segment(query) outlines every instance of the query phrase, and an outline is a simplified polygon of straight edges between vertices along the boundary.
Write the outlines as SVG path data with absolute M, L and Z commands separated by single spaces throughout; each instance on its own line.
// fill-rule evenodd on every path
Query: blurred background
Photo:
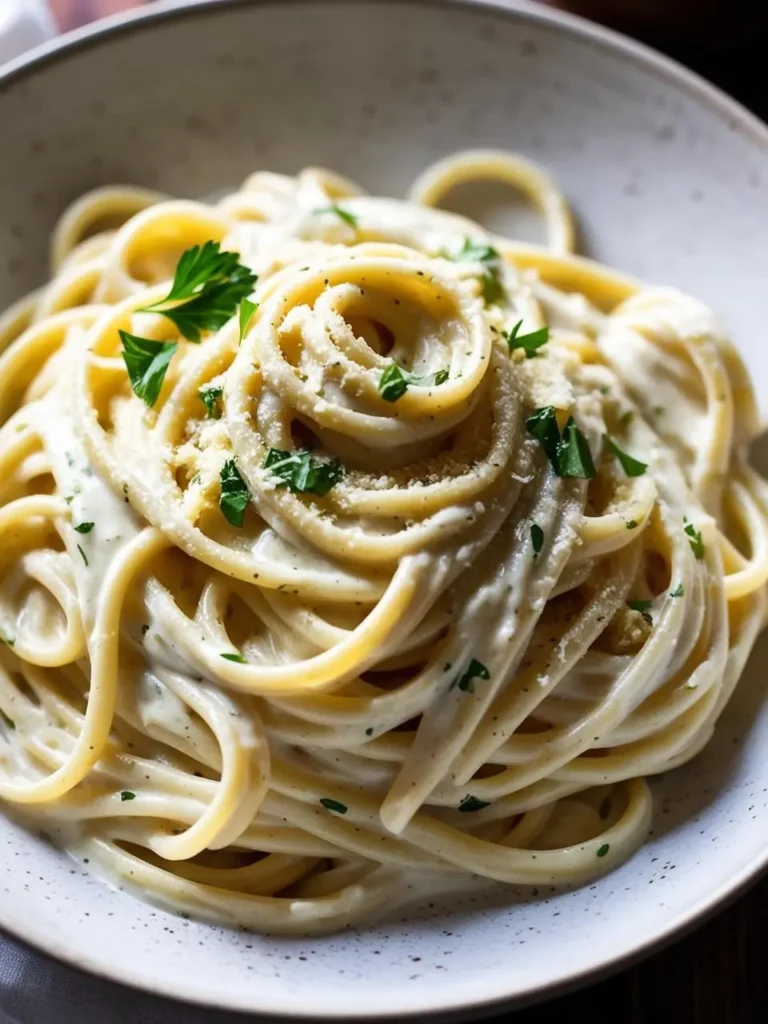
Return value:
M 588 17 L 648 43 L 698 71 L 768 119 L 768 79 L 764 73 L 764 57 L 768 40 L 768 4 L 763 0 L 541 0 L 550 5 Z M 101 17 L 149 4 L 153 0 L 48 0 L 61 31 L 75 28 Z

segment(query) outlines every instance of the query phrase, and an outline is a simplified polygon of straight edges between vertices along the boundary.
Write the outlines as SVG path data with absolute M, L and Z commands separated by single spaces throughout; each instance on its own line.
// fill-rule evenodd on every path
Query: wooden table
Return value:
M 515 1024 L 561 1024 L 566 1018 L 589 1024 L 766 1024 L 768 1017 L 768 877 L 734 904 L 684 939 L 609 979 L 573 994 L 514 1015 Z M 768 80 L 764 72 L 767 39 L 761 34 L 724 52 L 701 39 L 695 44 L 680 42 L 680 37 L 666 38 L 656 30 L 645 40 L 694 68 L 768 120 Z M 49 0 L 62 28 L 73 28 L 99 16 L 129 9 L 149 0 Z

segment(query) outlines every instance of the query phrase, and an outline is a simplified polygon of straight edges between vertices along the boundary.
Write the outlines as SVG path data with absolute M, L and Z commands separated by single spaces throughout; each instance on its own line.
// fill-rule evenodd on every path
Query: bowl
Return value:
M 763 412 L 768 408 L 768 351 L 760 329 L 768 319 L 768 294 L 757 276 L 768 261 L 768 130 L 742 108 L 681 67 L 612 33 L 551 9 L 524 2 L 424 0 L 223 0 L 182 5 L 163 4 L 71 36 L 10 67 L 0 77 L 0 113 L 5 145 L 0 170 L 0 303 L 3 307 L 46 278 L 50 228 L 65 205 L 85 190 L 107 182 L 131 182 L 183 196 L 205 196 L 238 183 L 255 167 L 292 172 L 309 163 L 330 166 L 376 193 L 399 195 L 428 163 L 461 147 L 511 147 L 542 163 L 562 182 L 578 216 L 583 252 L 646 280 L 679 286 L 714 306 L 722 315 L 758 384 Z M 763 829 L 756 824 L 768 811 L 768 708 L 762 700 L 762 641 L 707 750 L 689 765 L 653 782 L 656 812 L 648 844 L 616 872 L 581 890 L 524 889 L 425 904 L 375 927 L 312 940 L 271 938 L 180 920 L 107 885 L 8 818 L 0 817 L 3 868 L 0 928 L 54 957 L 116 981 L 198 1004 L 298 1018 L 373 1018 L 488 1011 L 520 1004 L 622 965 L 689 926 L 756 876 L 768 859 Z M 513 208 L 492 212 L 502 230 L 522 231 Z

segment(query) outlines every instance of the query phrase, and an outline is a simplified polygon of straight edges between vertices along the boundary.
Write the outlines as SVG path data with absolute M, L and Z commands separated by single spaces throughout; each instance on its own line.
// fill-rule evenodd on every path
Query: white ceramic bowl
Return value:
M 223 2 L 162 6 L 50 47 L 0 77 L 3 158 L 0 162 L 0 303 L 5 304 L 45 277 L 48 231 L 63 205 L 87 188 L 108 181 L 130 181 L 193 197 L 236 183 L 257 166 L 294 172 L 306 163 L 325 164 L 353 177 L 375 192 L 399 194 L 426 163 L 462 146 L 506 146 L 525 152 L 554 171 L 575 205 L 587 252 L 639 276 L 684 288 L 718 308 L 745 354 L 768 409 L 768 293 L 762 280 L 768 260 L 768 131 L 744 110 L 687 72 L 640 47 L 584 22 L 523 2 L 420 0 Z M 766 643 L 759 647 L 711 746 L 694 763 L 654 783 L 657 810 L 652 838 L 633 860 L 600 882 L 577 892 L 509 891 L 494 899 L 428 907 L 375 929 L 308 941 L 265 938 L 181 921 L 108 887 L 5 819 L 0 817 L 0 926 L 57 957 L 119 981 L 193 1002 L 301 1017 L 365 1017 L 448 1012 L 522 1002 L 626 961 L 687 926 L 755 876 L 768 858 L 764 822 L 768 807 L 768 708 L 760 702 Z

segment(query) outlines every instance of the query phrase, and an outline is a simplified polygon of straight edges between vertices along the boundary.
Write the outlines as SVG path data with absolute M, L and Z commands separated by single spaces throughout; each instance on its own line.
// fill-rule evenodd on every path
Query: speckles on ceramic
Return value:
M 766 132 L 726 101 L 634 51 L 629 56 L 598 33 L 567 28 L 559 15 L 521 3 L 524 13 L 486 11 L 480 3 L 273 1 L 203 7 L 81 47 L 0 84 L 0 113 L 4 142 L 0 173 L 0 304 L 5 305 L 45 278 L 50 228 L 64 205 L 87 188 L 111 181 L 133 182 L 184 196 L 206 195 L 236 184 L 258 166 L 292 172 L 307 164 L 327 164 L 376 192 L 401 194 L 424 165 L 462 146 L 511 146 L 542 162 L 560 179 L 576 210 L 588 253 L 639 276 L 685 288 L 720 310 L 760 385 L 768 380 L 768 348 L 761 334 L 768 319 L 768 294 L 760 278 L 768 262 L 768 147 Z M 768 809 L 768 711 L 761 699 L 766 642 L 763 641 L 710 747 L 690 765 L 653 782 L 657 810 L 650 842 L 627 865 L 580 891 L 516 890 L 444 904 L 430 900 L 404 920 L 320 940 L 269 939 L 177 919 L 112 889 L 6 819 L 0 819 L 0 923 L 68 960 L 145 988 L 215 1005 L 301 1016 L 377 1015 L 453 1009 L 531 993 L 630 955 L 695 916 L 751 875 L 766 856 L 764 820 Z M 515 230 L 517 212 L 510 207 L 500 228 Z

